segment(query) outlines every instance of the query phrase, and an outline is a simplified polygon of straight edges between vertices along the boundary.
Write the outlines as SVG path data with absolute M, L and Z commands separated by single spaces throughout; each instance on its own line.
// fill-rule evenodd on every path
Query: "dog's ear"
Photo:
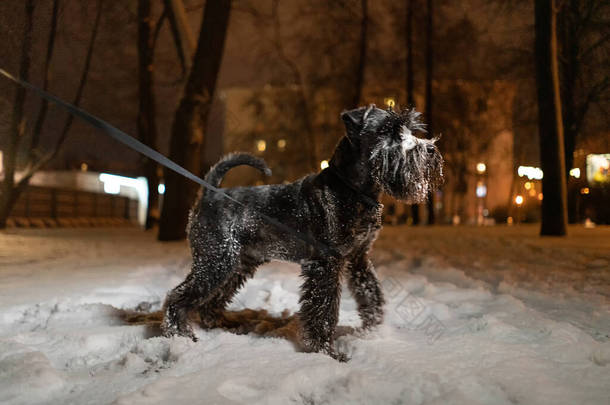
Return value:
M 362 107 L 342 112 L 341 116 L 346 128 L 348 136 L 351 136 L 359 134 L 363 127 L 367 117 L 372 110 L 376 108 L 374 104 L 372 104 L 367 107 Z

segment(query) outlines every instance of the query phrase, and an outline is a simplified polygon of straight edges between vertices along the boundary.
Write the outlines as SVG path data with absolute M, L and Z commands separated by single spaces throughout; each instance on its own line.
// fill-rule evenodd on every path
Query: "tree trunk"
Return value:
M 170 145 L 170 158 L 197 175 L 202 175 L 202 147 L 209 110 L 213 99 L 222 57 L 227 30 L 231 5 L 231 0 L 206 1 L 197 48 L 182 99 L 174 117 Z M 198 185 L 166 168 L 165 173 L 165 190 L 158 240 L 177 240 L 185 238 L 188 211 L 194 200 Z
M 273 0 L 272 5 L 272 18 L 273 24 L 274 46 L 278 56 L 290 71 L 293 77 L 293 82 L 297 87 L 298 93 L 297 108 L 303 112 L 303 122 L 306 135 L 306 146 L 309 159 L 310 170 L 316 172 L 319 167 L 319 143 L 316 132 L 312 129 L 312 119 L 305 87 L 305 83 L 301 74 L 298 66 L 286 53 L 283 46 L 281 31 L 281 23 L 279 11 L 280 0 Z
M 63 128 L 53 149 L 35 162 L 31 160 L 22 178 L 15 184 L 14 179 L 18 141 L 25 131 L 25 122 L 23 118 L 23 101 L 25 97 L 25 90 L 20 86 L 18 90 L 14 107 L 14 112 L 19 111 L 13 115 L 13 125 L 16 124 L 15 131 L 10 133 L 15 135 L 14 142 L 12 137 L 7 150 L 9 168 L 5 172 L 5 176 L 2 193 L 0 195 L 0 229 L 6 227 L 6 221 L 21 192 L 27 187 L 32 176 L 56 156 L 67 137 L 74 118 L 73 114 L 68 114 Z M 103 0 L 98 0 L 96 15 L 81 77 L 72 104 L 78 107 L 83 95 L 88 76 L 95 42 L 97 35 L 102 12 L 102 6 Z M 27 33 L 24 42 L 20 72 L 20 77 L 27 81 L 29 66 L 29 50 L 31 46 L 31 30 L 32 16 L 34 9 L 33 1 L 29 0 L 26 3 L 26 13 L 28 20 L 26 27 Z M 23 90 L 23 96 L 20 96 L 19 90 Z M 30 153 L 30 158 L 34 154 Z
M 414 0 L 407 0 L 406 9 L 406 46 L 407 50 L 406 69 L 406 86 L 407 108 L 415 108 L 414 90 L 413 49 L 413 4 Z
M 192 32 L 188 24 L 182 0 L 164 0 L 164 12 L 168 18 L 172 35 L 181 64 L 183 71 L 183 78 L 190 72 L 192 64 L 193 54 L 196 46 Z
M 577 82 L 579 74 L 579 67 L 580 39 L 577 30 L 577 24 L 579 0 L 570 0 L 569 4 L 564 4 L 563 9 L 558 15 L 557 34 L 560 45 L 558 51 L 561 56 L 561 62 L 559 72 L 563 127 L 564 131 L 564 142 L 566 177 L 566 182 L 569 183 L 569 171 L 573 164 L 573 157 L 577 135 L 579 131 L 577 114 L 578 106 L 575 98 Z M 568 219 L 571 224 L 576 221 L 575 199 L 570 192 L 568 196 Z
M 138 68 L 139 90 L 139 107 L 137 124 L 139 140 L 155 150 L 157 134 L 155 118 L 156 109 L 155 104 L 155 95 L 153 89 L 154 83 L 153 52 L 153 23 L 151 9 L 151 0 L 138 0 Z M 144 171 L 148 185 L 148 203 L 145 228 L 151 230 L 154 220 L 151 214 L 151 210 L 158 203 L 158 194 L 157 187 L 158 183 L 156 163 L 150 159 L 146 159 L 144 163 Z
M 59 0 L 54 0 L 52 8 L 52 16 L 47 46 L 47 50 L 44 67 L 43 90 L 48 90 L 50 71 L 50 64 L 52 59 L 57 29 L 57 24 L 59 8 Z M 30 147 L 30 161 L 35 160 L 35 150 L 38 146 L 40 138 L 48 110 L 48 101 L 45 99 L 41 99 L 41 104 L 34 127 Z
M 25 88 L 17 85 L 13 107 L 9 137 L 4 157 L 4 178 L 0 198 L 0 229 L 5 229 L 8 217 L 17 198 L 17 194 L 14 185 L 14 177 L 16 170 L 18 146 L 25 132 L 24 105 L 26 94 Z M 24 29 L 19 74 L 20 78 L 27 81 L 31 59 L 30 55 L 32 44 L 32 39 L 33 17 L 35 6 L 34 0 L 26 0 L 25 5 L 25 13 L 26 19 Z
M 541 164 L 544 175 L 542 181 L 543 190 L 541 235 L 563 236 L 567 233 L 566 181 L 563 132 L 559 86 L 557 58 L 556 21 L 555 0 L 535 0 L 535 47 L 536 77 L 538 98 L 540 151 Z
M 414 89 L 413 50 L 413 4 L 414 0 L 407 0 L 406 7 L 406 37 L 405 35 L 407 52 L 406 67 L 406 88 L 407 108 L 415 108 Z M 411 210 L 413 225 L 418 225 L 420 222 L 420 212 L 418 203 L 411 205 Z
M 355 108 L 359 106 L 362 95 L 362 90 L 364 82 L 364 78 L 366 62 L 367 46 L 368 15 L 368 0 L 361 0 L 361 10 L 362 12 L 361 27 L 359 45 L 359 50 L 356 70 L 355 83 L 355 91 L 352 99 L 349 108 Z
M 433 135 L 434 122 L 433 107 L 433 93 L 432 86 L 434 70 L 433 60 L 434 42 L 434 22 L 433 18 L 434 8 L 433 0 L 427 0 L 427 12 L 426 35 L 426 80 L 425 84 L 426 96 L 426 107 L 425 107 L 427 123 L 427 127 L 429 135 Z M 427 202 L 428 214 L 428 225 L 433 225 L 435 222 L 434 197 L 434 193 L 430 191 Z

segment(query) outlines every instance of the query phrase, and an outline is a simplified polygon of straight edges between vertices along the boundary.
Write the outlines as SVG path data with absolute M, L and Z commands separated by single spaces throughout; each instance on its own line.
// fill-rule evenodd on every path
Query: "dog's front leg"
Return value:
M 383 308 L 384 300 L 380 284 L 375 274 L 373 265 L 366 253 L 357 257 L 351 261 L 348 267 L 348 286 L 357 304 L 359 315 L 362 321 L 362 329 L 367 330 L 383 322 Z
M 335 259 L 306 262 L 302 266 L 302 275 L 304 281 L 301 287 L 300 308 L 299 317 L 302 324 L 303 337 L 302 342 L 305 350 L 309 352 L 323 352 L 340 361 L 346 361 L 347 357 L 343 354 L 336 352 L 333 346 L 333 337 L 338 320 L 340 299 L 340 275 L 344 262 Z

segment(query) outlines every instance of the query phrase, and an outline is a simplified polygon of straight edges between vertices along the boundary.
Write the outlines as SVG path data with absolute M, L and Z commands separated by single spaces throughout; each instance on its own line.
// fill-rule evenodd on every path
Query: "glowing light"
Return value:
M 513 219 L 510 215 L 508 218 L 507 216 L 507 223 L 508 225 L 512 225 L 513 223 Z
M 390 108 L 393 108 L 395 105 L 396 104 L 394 99 L 390 97 L 384 99 L 384 103 Z
M 148 184 L 145 177 L 132 178 L 106 173 L 101 173 L 98 177 L 99 181 L 103 183 L 104 192 L 111 194 L 119 194 L 139 201 L 138 205 L 137 214 L 138 222 L 142 225 L 144 225 L 146 221 L 147 206 L 148 198 Z
M 81 163 L 80 167 L 81 171 L 85 172 L 86 171 L 88 170 L 88 166 L 87 163 L 83 162 L 84 163 Z
M 605 154 L 590 154 L 586 156 L 586 177 L 589 184 L 601 183 L 603 184 L 610 183 L 610 152 Z
M 165 185 L 162 183 L 161 182 L 158 186 L 158 194 L 163 195 L 165 192 Z
M 531 182 L 527 182 L 524 184 L 524 188 L 527 190 L 531 190 L 532 188 L 532 184 Z
M 481 198 L 485 197 L 487 193 L 487 189 L 486 185 L 481 182 L 477 183 L 476 192 L 477 197 Z
M 518 169 L 518 175 L 521 177 L 528 177 L 528 179 L 533 180 L 531 179 L 540 180 L 543 178 L 543 172 L 540 168 L 536 167 L 524 166 L 519 166 Z
M 476 164 L 476 169 L 479 174 L 481 174 L 485 173 L 486 169 L 486 164 L 481 162 L 480 162 Z
M 515 198 L 515 203 L 519 206 L 523 204 L 524 200 L 523 196 L 519 195 L 518 194 Z
M 581 188 L 580 193 L 584 195 L 586 195 L 590 193 L 590 189 L 587 187 L 583 188 Z
M 262 152 L 266 150 L 266 141 L 264 140 L 258 140 L 256 143 L 257 150 L 261 152 Z
M 277 145 L 280 150 L 284 150 L 286 146 L 286 141 L 285 139 L 281 139 L 277 141 Z
M 538 200 L 542 201 L 543 199 L 543 193 L 539 193 L 538 196 Z
M 529 194 L 531 197 L 535 197 L 536 195 L 536 191 L 535 189 L 531 189 L 529 190 Z
M 135 189 L 139 192 L 146 188 L 146 183 L 141 181 L 140 179 L 132 178 L 116 175 L 106 173 L 102 173 L 99 175 L 99 179 L 104 185 L 104 192 L 111 194 L 119 194 L 122 187 L 130 187 Z
M 112 181 L 106 181 L 108 182 L 104 182 L 104 192 L 110 194 L 119 194 L 121 185 L 120 183 Z
M 329 162 L 326 160 L 322 160 L 320 163 L 320 168 L 323 170 L 329 167 Z
M 569 172 L 570 176 L 577 178 L 577 179 L 580 178 L 581 172 L 580 173 L 580 168 L 572 168 Z

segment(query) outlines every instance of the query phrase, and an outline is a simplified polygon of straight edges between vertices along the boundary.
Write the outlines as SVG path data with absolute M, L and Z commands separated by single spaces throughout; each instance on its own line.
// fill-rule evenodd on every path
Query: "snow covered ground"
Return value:
M 208 332 L 195 327 L 200 340 L 196 344 L 184 338 L 158 338 L 156 313 L 168 289 L 180 282 L 190 265 L 185 243 L 157 243 L 152 235 L 131 228 L 113 229 L 10 230 L 0 234 L 0 403 L 101 404 L 447 404 L 608 404 L 610 397 L 610 228 L 572 228 L 569 239 L 538 239 L 536 227 L 452 228 L 384 228 L 373 256 L 386 294 L 386 320 L 378 330 L 362 337 L 349 332 L 337 339 L 337 346 L 352 358 L 348 363 L 339 363 L 324 355 L 299 353 L 288 339 L 253 333 L 239 335 L 219 328 Z M 265 265 L 240 293 L 229 309 L 263 309 L 281 325 L 288 314 L 298 310 L 298 267 L 283 262 Z M 353 299 L 344 289 L 339 325 L 357 327 L 359 322 Z M 253 319 L 266 313 L 253 311 L 244 315 Z M 273 328 L 273 320 L 256 330 Z

